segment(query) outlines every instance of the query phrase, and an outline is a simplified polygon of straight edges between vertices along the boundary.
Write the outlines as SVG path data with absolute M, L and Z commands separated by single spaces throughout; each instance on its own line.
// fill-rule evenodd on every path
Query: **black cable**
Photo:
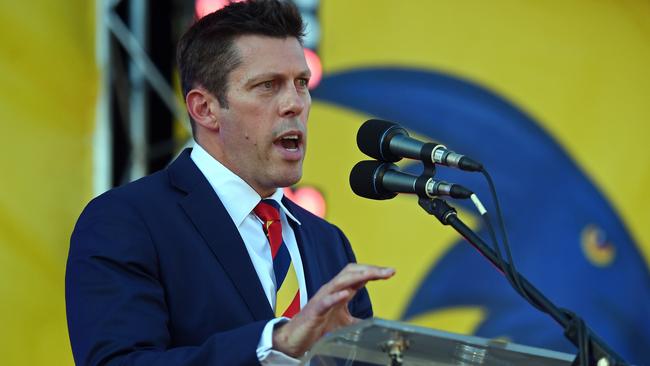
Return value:
M 587 327 L 584 321 L 569 311 L 557 307 L 522 276 L 516 272 L 527 296 L 536 299 L 530 304 L 537 304 L 536 308 L 549 315 L 562 326 L 565 335 L 580 351 L 572 365 L 577 366 L 586 363 L 591 366 L 595 366 L 595 362 L 604 358 L 613 366 L 629 366 L 616 352 L 611 349 Z M 418 201 L 419 205 L 428 213 L 436 217 L 442 224 L 451 226 L 496 267 L 503 265 L 499 261 L 495 251 L 457 216 L 456 210 L 445 201 L 439 198 L 431 199 L 421 197 Z M 482 215 L 485 211 L 477 197 L 473 196 L 472 200 Z M 492 237 L 496 238 L 491 224 L 488 219 L 487 225 Z
M 501 247 L 496 237 L 495 231 L 488 214 L 486 212 L 481 215 L 488 230 L 497 259 L 499 269 L 503 274 L 514 289 L 518 293 L 522 294 L 524 296 L 518 288 L 509 270 L 509 266 L 504 262 L 503 256 L 501 252 Z
M 494 183 L 488 172 L 484 169 L 481 170 L 488 183 L 494 203 L 499 223 L 500 233 L 503 240 L 503 244 L 507 257 L 507 262 L 500 260 L 503 266 L 503 270 L 514 289 L 519 293 L 533 306 L 544 313 L 548 313 L 546 309 L 541 306 L 531 299 L 529 295 L 521 284 L 520 274 L 516 269 L 510 247 L 504 221 Z M 576 333 L 576 340 L 579 356 L 580 366 L 588 366 L 590 361 L 590 336 L 589 331 L 583 319 L 579 317 L 574 313 L 562 308 L 562 312 L 571 319 L 569 327 L 573 327 Z M 489 228 L 490 234 L 495 244 L 495 250 L 497 253 L 497 257 L 501 258 L 496 238 L 493 228 Z M 491 226 L 486 213 L 485 215 L 486 225 Z
M 493 181 L 487 170 L 483 168 L 481 172 L 487 180 L 498 219 L 500 232 L 503 242 L 504 249 L 507 257 L 507 262 L 503 260 L 503 271 L 506 277 L 513 287 L 526 301 L 539 310 L 545 313 L 547 311 L 534 301 L 530 297 L 521 284 L 520 276 L 516 268 L 511 251 L 502 213 L 495 186 Z M 500 250 L 500 246 L 495 248 L 498 257 L 501 257 Z M 496 237 L 492 239 L 496 242 Z
M 590 362 L 593 363 L 591 359 L 590 342 L 590 336 L 589 331 L 584 320 L 571 311 L 566 309 L 560 309 L 569 320 L 569 324 L 565 332 L 571 333 L 575 332 L 575 336 L 577 344 L 579 365 L 582 366 L 590 366 Z

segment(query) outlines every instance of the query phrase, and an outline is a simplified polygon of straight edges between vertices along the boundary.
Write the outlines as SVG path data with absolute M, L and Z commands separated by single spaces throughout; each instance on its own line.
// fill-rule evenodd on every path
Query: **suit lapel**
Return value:
M 244 300 L 256 320 L 270 319 L 274 317 L 273 311 L 269 305 L 258 277 L 238 230 L 214 191 L 205 178 L 190 158 L 190 149 L 186 149 L 168 169 L 172 185 L 188 193 L 179 203 L 207 244 L 221 265 Z
M 312 298 L 323 284 L 322 274 L 320 269 L 319 258 L 316 246 L 317 245 L 312 234 L 307 229 L 307 225 L 305 225 L 306 218 L 300 212 L 301 208 L 297 207 L 297 205 L 288 199 L 284 197 L 283 202 L 285 206 L 303 225 L 299 225 L 292 220 L 289 220 L 295 235 L 299 249 L 303 267 L 307 289 L 308 298 Z

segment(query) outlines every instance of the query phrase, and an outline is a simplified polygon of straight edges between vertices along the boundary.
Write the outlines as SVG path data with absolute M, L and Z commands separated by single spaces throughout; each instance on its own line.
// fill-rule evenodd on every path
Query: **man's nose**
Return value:
M 291 117 L 295 116 L 300 115 L 309 102 L 310 97 L 307 90 L 298 90 L 295 85 L 290 85 L 292 86 L 286 88 L 283 94 L 282 99 L 280 105 L 280 115 L 284 117 Z

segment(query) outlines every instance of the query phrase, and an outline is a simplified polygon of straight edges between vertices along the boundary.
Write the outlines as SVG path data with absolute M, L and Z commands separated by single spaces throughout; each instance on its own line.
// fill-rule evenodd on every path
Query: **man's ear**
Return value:
M 186 96 L 186 103 L 189 114 L 195 122 L 204 128 L 215 131 L 219 130 L 219 112 L 220 106 L 216 97 L 206 90 L 202 88 L 194 88 L 189 91 Z

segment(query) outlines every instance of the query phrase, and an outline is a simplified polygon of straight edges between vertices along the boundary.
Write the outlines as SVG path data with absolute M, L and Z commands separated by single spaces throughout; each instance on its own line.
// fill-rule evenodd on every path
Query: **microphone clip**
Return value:
M 426 176 L 428 178 L 432 178 L 435 176 L 436 172 L 436 164 L 433 162 L 429 160 L 424 160 L 422 161 L 423 165 L 423 172 L 422 176 Z
M 448 220 L 451 216 L 457 216 L 457 210 L 451 206 L 445 201 L 439 198 L 429 199 L 423 197 L 419 197 L 418 203 L 427 213 L 434 216 L 444 225 L 448 225 L 450 224 Z

